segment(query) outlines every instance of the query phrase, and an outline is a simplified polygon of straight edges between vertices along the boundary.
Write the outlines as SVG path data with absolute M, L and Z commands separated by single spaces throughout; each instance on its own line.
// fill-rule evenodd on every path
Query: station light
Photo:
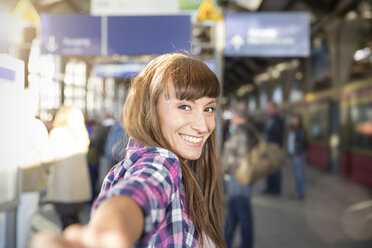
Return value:
M 245 8 L 250 11 L 257 11 L 260 6 L 262 2 L 262 0 L 233 0 L 231 1 L 238 5 Z
M 361 49 L 356 51 L 354 55 L 354 59 L 355 61 L 359 61 L 363 60 L 367 58 L 371 55 L 371 49 L 368 47 Z

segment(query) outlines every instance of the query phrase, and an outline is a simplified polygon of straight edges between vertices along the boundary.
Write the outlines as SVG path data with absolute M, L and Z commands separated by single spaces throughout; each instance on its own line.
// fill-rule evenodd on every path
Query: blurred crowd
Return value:
M 100 186 L 104 178 L 113 165 L 125 157 L 126 136 L 120 120 L 115 120 L 108 112 L 98 118 L 84 115 L 81 110 L 73 106 L 62 105 L 56 112 L 52 120 L 47 123 L 42 122 L 37 116 L 38 99 L 32 91 L 26 89 L 22 94 L 22 128 L 16 138 L 21 140 L 17 147 L 18 158 L 14 161 L 21 167 L 21 193 L 17 211 L 17 239 L 17 247 L 22 248 L 27 247 L 31 228 L 31 220 L 42 204 L 51 203 L 58 214 L 63 229 L 72 224 L 80 222 L 79 213 L 86 205 L 90 206 L 100 190 Z M 6 219 L 4 213 L 0 217 L 0 240 L 6 241 Z M 0 242 L 0 247 L 6 247 L 5 242 Z
M 224 142 L 222 160 L 227 181 L 225 185 L 225 190 L 227 197 L 227 210 L 224 231 L 224 236 L 227 247 L 232 247 L 234 234 L 239 223 L 242 237 L 240 247 L 251 248 L 254 246 L 254 228 L 251 202 L 252 188 L 255 182 L 252 180 L 245 182 L 240 181 L 236 173 L 245 157 L 248 157 L 248 168 L 243 173 L 249 174 L 257 180 L 259 178 L 258 174 L 265 175 L 266 185 L 262 193 L 277 196 L 282 193 L 282 175 L 280 167 L 267 173 L 263 171 L 266 167 L 263 164 L 265 159 L 254 161 L 252 152 L 256 147 L 260 146 L 263 141 L 278 146 L 288 158 L 293 169 L 293 173 L 295 184 L 293 187 L 293 193 L 289 197 L 295 200 L 302 200 L 305 196 L 305 173 L 304 175 L 306 137 L 304 129 L 302 125 L 301 115 L 292 113 L 287 116 L 283 117 L 279 112 L 278 106 L 270 100 L 267 105 L 267 117 L 264 123 L 258 123 L 250 117 L 246 102 L 236 102 L 231 107 L 231 119 L 224 123 Z

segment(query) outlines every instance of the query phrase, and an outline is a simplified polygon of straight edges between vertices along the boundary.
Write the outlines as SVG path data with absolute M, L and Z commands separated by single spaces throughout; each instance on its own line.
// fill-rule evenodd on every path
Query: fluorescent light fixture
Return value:
M 356 61 L 360 61 L 365 59 L 371 55 L 371 49 L 368 47 L 361 49 L 356 51 L 354 55 L 354 60 Z
M 233 2 L 238 5 L 251 11 L 256 11 L 258 9 L 262 2 L 262 0 L 234 0 Z

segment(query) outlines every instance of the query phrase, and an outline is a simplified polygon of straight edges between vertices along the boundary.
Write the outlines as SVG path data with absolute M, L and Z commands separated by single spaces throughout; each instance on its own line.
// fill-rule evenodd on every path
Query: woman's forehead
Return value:
M 161 97 L 165 98 L 166 101 L 175 102 L 184 100 L 196 103 L 197 102 L 201 103 L 210 104 L 217 103 L 217 98 L 213 97 L 203 96 L 199 98 L 195 99 L 181 99 L 178 97 L 177 96 L 174 87 L 172 86 L 173 87 L 169 87 L 169 89 L 164 89 L 160 96 Z

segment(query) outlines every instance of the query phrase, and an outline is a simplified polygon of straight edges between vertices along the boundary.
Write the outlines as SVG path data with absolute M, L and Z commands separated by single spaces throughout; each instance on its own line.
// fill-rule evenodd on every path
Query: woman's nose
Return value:
M 198 111 L 192 118 L 192 124 L 191 126 L 192 128 L 200 133 L 208 132 L 208 126 L 207 122 L 206 117 L 204 114 L 204 112 L 200 112 Z

